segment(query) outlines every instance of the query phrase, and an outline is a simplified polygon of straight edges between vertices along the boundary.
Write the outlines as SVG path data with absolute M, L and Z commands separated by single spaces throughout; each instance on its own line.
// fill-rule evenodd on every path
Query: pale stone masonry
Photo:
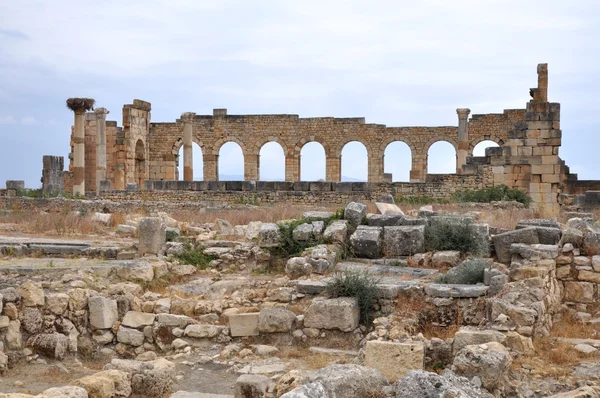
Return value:
M 344 145 L 356 140 L 366 146 L 368 157 L 368 181 L 375 184 L 389 180 L 384 173 L 384 158 L 386 146 L 395 141 L 406 143 L 411 152 L 410 183 L 424 183 L 432 181 L 427 172 L 429 147 L 440 140 L 453 144 L 457 155 L 456 174 L 468 176 L 475 175 L 480 185 L 461 185 L 459 189 L 471 189 L 503 184 L 521 189 L 532 196 L 534 208 L 554 214 L 558 208 L 558 194 L 569 188 L 564 183 L 576 181 L 558 155 L 561 143 L 560 104 L 548 102 L 548 64 L 539 64 L 538 69 L 538 86 L 530 90 L 533 99 L 522 109 L 509 109 L 497 114 L 471 115 L 468 108 L 457 108 L 458 126 L 424 127 L 390 127 L 380 124 L 366 123 L 364 118 L 301 118 L 296 115 L 229 115 L 226 109 L 214 109 L 213 115 L 197 115 L 193 112 L 183 113 L 177 121 L 162 123 L 150 122 L 151 104 L 137 99 L 123 108 L 123 128 L 111 121 L 105 122 L 106 135 L 104 139 L 104 112 L 76 113 L 72 139 L 72 158 L 70 170 L 74 172 L 72 180 L 64 185 L 72 185 L 75 192 L 99 190 L 98 179 L 102 178 L 102 147 L 106 147 L 106 176 L 112 190 L 124 190 L 128 184 L 137 184 L 137 189 L 145 189 L 147 181 L 178 181 L 179 148 L 184 147 L 183 165 L 184 181 L 191 182 L 193 178 L 192 144 L 197 143 L 201 149 L 204 174 L 201 178 L 206 182 L 218 181 L 219 150 L 225 143 L 234 142 L 241 147 L 244 160 L 244 180 L 257 181 L 260 174 L 260 150 L 266 143 L 275 142 L 282 147 L 285 157 L 285 180 L 289 182 L 301 181 L 301 150 L 308 142 L 318 142 L 324 147 L 326 161 L 326 181 L 338 183 L 341 179 L 341 156 Z M 484 158 L 472 158 L 474 146 L 485 140 L 496 142 L 501 148 L 489 148 Z M 442 185 L 440 189 L 446 197 L 453 192 L 453 188 Z M 407 190 L 407 196 L 419 191 L 415 186 Z

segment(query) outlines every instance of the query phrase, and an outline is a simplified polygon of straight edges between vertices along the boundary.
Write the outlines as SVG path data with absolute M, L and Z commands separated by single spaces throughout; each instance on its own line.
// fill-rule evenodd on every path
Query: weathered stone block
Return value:
M 511 255 L 510 248 L 513 243 L 538 244 L 539 240 L 536 229 L 532 227 L 528 227 L 523 229 L 505 232 L 496 235 L 492 238 L 498 261 L 505 263 L 511 261 Z
M 453 350 L 454 354 L 458 353 L 463 347 L 470 345 L 476 345 L 494 341 L 502 344 L 506 341 L 506 336 L 500 332 L 492 330 L 481 330 L 469 327 L 461 327 L 455 335 L 453 343 Z
M 267 376 L 246 374 L 239 377 L 236 382 L 234 392 L 234 398 L 270 398 L 273 387 L 272 388 L 273 383 Z
M 357 257 L 376 258 L 381 257 L 382 247 L 382 242 L 383 228 L 379 227 L 359 226 L 350 238 L 350 244 L 353 251 Z M 394 228 L 393 226 L 388 228 Z
M 136 311 L 128 311 L 125 315 L 121 323 L 124 326 L 138 329 L 142 327 L 151 325 L 154 323 L 156 316 L 155 314 Z
M 586 303 L 592 303 L 594 300 L 594 284 L 589 282 L 572 282 L 568 281 L 564 282 L 565 290 L 564 292 L 565 294 L 564 300 L 569 302 Z
M 139 237 L 138 252 L 140 255 L 147 254 L 159 254 L 166 242 L 166 225 L 160 217 L 148 217 L 142 219 L 139 224 Z
M 243 314 L 233 314 L 229 315 L 229 326 L 230 332 L 232 337 L 236 337 L 255 336 L 259 335 L 259 313 L 247 313 Z
M 348 220 L 349 224 L 355 228 L 362 224 L 363 220 L 366 216 L 367 206 L 361 203 L 354 202 L 350 202 L 346 207 L 344 213 L 344 219 Z
M 378 341 L 375 340 L 366 342 L 364 365 L 379 370 L 390 382 L 394 382 L 403 377 L 409 370 L 421 370 L 424 366 L 424 347 L 422 342 L 397 343 L 385 341 Z
M 334 299 L 314 299 L 305 314 L 304 322 L 304 326 L 308 328 L 325 329 L 338 329 L 345 332 L 350 332 L 358 327 L 360 312 L 356 300 L 352 298 L 338 298 Z
M 390 257 L 397 256 L 407 256 L 419 253 L 423 253 L 425 250 L 425 226 L 403 226 L 383 227 L 383 250 L 384 256 Z
M 325 230 L 323 234 L 323 238 L 326 242 L 331 243 L 345 243 L 347 238 L 348 230 L 348 222 L 345 220 L 338 220 L 330 224 Z
M 258 328 L 261 333 L 276 333 L 289 332 L 291 329 L 293 324 L 296 319 L 296 315 L 292 312 L 284 308 L 276 307 L 269 307 L 265 308 L 262 308 L 258 317 Z
M 276 224 L 272 223 L 264 223 L 261 224 L 258 236 L 258 245 L 263 248 L 276 247 L 281 245 L 282 236 L 281 232 L 279 228 Z
M 116 300 L 109 299 L 99 296 L 93 296 L 88 299 L 88 304 L 90 324 L 94 329 L 107 329 L 112 328 L 114 323 L 118 320 L 118 312 Z
M 135 329 L 129 328 L 122 326 L 120 326 L 117 333 L 117 341 L 124 344 L 132 345 L 137 347 L 142 345 L 145 337 L 143 332 Z

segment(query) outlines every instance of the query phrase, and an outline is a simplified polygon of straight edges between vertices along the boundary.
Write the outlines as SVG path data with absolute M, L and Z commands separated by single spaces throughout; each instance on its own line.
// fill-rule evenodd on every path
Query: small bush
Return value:
M 295 228 L 302 224 L 306 223 L 310 224 L 313 220 L 312 219 L 302 218 L 303 219 L 277 223 L 278 226 L 282 235 L 282 244 L 279 246 L 271 249 L 272 254 L 283 257 L 291 257 L 300 256 L 305 249 L 323 243 L 322 239 L 316 239 L 313 237 L 306 241 L 298 241 L 293 238 L 293 232 Z
M 326 285 L 326 292 L 328 296 L 332 298 L 345 297 L 352 297 L 356 299 L 360 310 L 360 320 L 361 324 L 366 325 L 370 323 L 372 319 L 372 306 L 377 296 L 377 284 L 380 280 L 365 272 L 346 272 L 335 274 Z
M 437 221 L 426 226 L 425 231 L 425 244 L 428 251 L 456 250 L 465 253 L 480 254 L 484 252 L 486 243 L 483 238 L 476 234 L 474 228 L 473 223 L 463 220 L 449 220 L 445 221 Z
M 484 259 L 475 259 L 469 259 L 460 264 L 452 269 L 447 273 L 437 278 L 436 282 L 447 284 L 472 284 L 483 283 L 484 279 L 484 270 L 488 264 Z
M 166 233 L 166 241 L 168 242 L 172 242 L 179 237 L 179 233 L 177 231 L 173 230 L 167 230 Z
M 205 254 L 203 251 L 192 248 L 191 245 L 186 245 L 184 252 L 176 256 L 176 257 L 181 263 L 186 264 L 194 265 L 198 268 L 203 269 L 207 267 L 212 260 L 216 259 L 214 256 Z
M 452 197 L 455 202 L 473 202 L 488 203 L 494 201 L 516 201 L 522 203 L 527 206 L 531 203 L 531 198 L 522 191 L 516 188 L 510 188 L 505 185 L 499 185 L 497 186 L 474 190 L 463 190 L 455 192 Z
M 427 196 L 401 196 L 394 198 L 395 204 L 408 204 L 419 205 L 440 204 L 447 204 L 450 202 L 444 199 L 438 198 L 434 198 Z

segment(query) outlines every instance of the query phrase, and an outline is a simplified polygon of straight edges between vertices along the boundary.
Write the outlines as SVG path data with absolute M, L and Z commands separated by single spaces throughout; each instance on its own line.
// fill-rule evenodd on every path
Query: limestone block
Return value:
M 349 224 L 355 228 L 362 224 L 363 219 L 366 217 L 367 210 L 367 206 L 361 203 L 354 202 L 350 202 L 346 207 L 344 213 L 344 219 L 348 220 Z
M 144 326 L 152 325 L 156 317 L 156 314 L 134 311 L 128 311 L 125 315 L 121 323 L 124 326 L 134 328 L 140 328 Z
M 327 299 L 315 298 L 305 313 L 304 324 L 305 328 L 328 329 L 338 329 L 345 332 L 349 332 L 357 328 L 359 322 L 360 314 L 356 299 L 345 297 L 343 298 Z
M 269 377 L 261 375 L 246 374 L 239 377 L 236 382 L 234 390 L 234 398 L 269 398 L 274 387 L 273 383 Z
M 508 370 L 511 363 L 511 357 L 506 347 L 499 343 L 495 342 L 491 342 L 479 345 L 467 345 L 458 352 L 453 361 L 452 370 L 459 375 L 464 376 L 470 379 L 476 376 L 481 380 L 482 386 L 489 391 L 493 391 L 498 388 Z
M 250 241 L 252 241 L 258 238 L 262 223 L 263 222 L 257 221 L 253 221 L 248 223 L 246 230 L 246 239 Z
M 385 341 L 378 341 L 375 340 L 367 342 L 365 349 L 365 356 L 364 365 L 379 370 L 390 382 L 394 382 L 403 377 L 409 370 L 421 370 L 424 366 L 424 347 L 422 342 L 397 343 Z
M 594 300 L 594 284 L 589 282 L 572 282 L 568 281 L 564 283 L 565 290 L 564 291 L 565 295 L 564 300 L 569 302 L 586 303 L 592 303 Z
M 64 359 L 69 346 L 68 337 L 62 334 L 56 333 L 50 334 L 38 334 L 33 336 L 28 339 L 27 343 L 37 354 L 51 358 L 60 360 Z
M 186 327 L 184 333 L 185 336 L 195 338 L 212 338 L 217 336 L 223 331 L 224 327 L 213 325 L 195 324 L 191 324 Z
M 313 236 L 313 225 L 308 223 L 303 223 L 305 224 L 298 225 L 293 231 L 292 235 L 294 240 L 301 241 L 306 241 L 310 240 Z
M 594 271 L 596 272 L 600 272 L 600 255 L 596 255 L 592 257 L 592 266 Z
M 245 313 L 243 314 L 235 314 L 229 315 L 229 327 L 231 336 L 234 337 L 255 336 L 259 335 L 259 313 Z
M 23 305 L 30 307 L 37 306 L 43 306 L 45 303 L 45 297 L 44 292 L 42 288 L 36 284 L 28 280 L 19 287 L 18 291 L 22 298 Z
M 277 224 L 271 223 L 262 223 L 260 229 L 258 236 L 258 245 L 263 248 L 276 247 L 281 245 L 282 238 L 282 234 Z
M 592 387 L 588 386 L 584 386 L 572 391 L 556 394 L 546 398 L 592 398 L 598 396 L 598 391 Z
M 381 257 L 383 228 L 379 227 L 359 226 L 350 238 L 350 244 L 355 256 L 357 257 L 376 258 Z
M 145 261 L 122 261 L 118 264 L 117 271 L 117 275 L 121 278 L 125 280 L 132 281 L 143 281 L 148 282 L 154 280 L 154 270 L 151 264 Z
M 89 398 L 88 392 L 84 388 L 76 386 L 65 386 L 63 387 L 55 387 L 45 390 L 41 395 L 48 398 Z
M 159 254 L 166 242 L 166 225 L 162 219 L 158 217 L 148 217 L 140 220 L 139 227 L 139 237 L 138 252 L 140 255 L 147 254 Z
M 130 345 L 135 346 L 141 346 L 143 343 L 145 338 L 144 333 L 135 329 L 129 328 L 122 326 L 120 326 L 117 333 L 117 341 L 121 343 Z
M 383 227 L 383 250 L 384 256 L 390 257 L 397 256 L 406 256 L 413 255 L 417 253 L 423 253 L 425 250 L 425 226 L 421 225 L 415 226 L 399 226 Z
M 506 334 L 506 339 L 505 344 L 508 348 L 526 355 L 533 354 L 535 350 L 532 341 L 531 337 L 523 336 L 516 332 L 512 331 L 508 331 Z
M 62 315 L 66 310 L 68 306 L 69 300 L 69 296 L 64 293 L 51 293 L 46 295 L 45 299 L 46 303 L 46 309 L 51 313 L 57 315 Z
M 538 244 L 539 240 L 537 232 L 534 227 L 527 228 L 501 233 L 496 235 L 492 238 L 498 261 L 506 263 L 511 260 L 511 255 L 510 248 L 513 243 Z
M 261 333 L 266 333 L 289 332 L 292 328 L 293 323 L 296 319 L 296 315 L 292 312 L 284 308 L 276 307 L 271 308 L 267 307 L 268 308 L 262 308 L 259 314 L 258 321 L 258 328 Z
M 433 254 L 432 261 L 434 268 L 449 267 L 454 267 L 459 264 L 461 259 L 461 255 L 460 251 L 439 251 Z
M 22 347 L 22 343 L 21 324 L 19 320 L 11 320 L 6 330 L 5 338 L 6 348 L 9 350 L 20 350 Z
M 325 230 L 323 234 L 324 240 L 329 243 L 345 243 L 347 238 L 348 230 L 348 222 L 345 220 L 337 220 L 330 224 Z
M 494 330 L 482 330 L 469 327 L 461 327 L 455 335 L 453 343 L 453 353 L 456 354 L 464 347 L 468 345 L 474 345 L 483 344 L 489 342 L 495 342 L 504 343 L 506 339 L 506 335 Z
M 93 296 L 88 299 L 89 315 L 90 325 L 95 329 L 107 329 L 112 328 L 114 324 L 118 319 L 118 312 L 116 300 L 109 299 L 99 296 Z

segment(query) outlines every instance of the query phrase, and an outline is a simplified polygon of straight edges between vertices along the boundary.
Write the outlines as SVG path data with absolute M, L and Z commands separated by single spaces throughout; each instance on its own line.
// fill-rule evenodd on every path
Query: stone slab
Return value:
M 257 311 L 256 313 L 234 314 L 229 315 L 229 324 L 230 332 L 232 337 L 259 336 L 259 314 Z
M 404 214 L 400 208 L 395 204 L 378 202 L 374 202 L 379 212 L 384 215 L 404 215 Z
M 409 370 L 422 370 L 424 366 L 424 347 L 422 342 L 398 343 L 374 340 L 366 342 L 365 351 L 365 358 L 364 365 L 379 370 L 386 377 L 389 382 L 394 382 L 403 377 Z

